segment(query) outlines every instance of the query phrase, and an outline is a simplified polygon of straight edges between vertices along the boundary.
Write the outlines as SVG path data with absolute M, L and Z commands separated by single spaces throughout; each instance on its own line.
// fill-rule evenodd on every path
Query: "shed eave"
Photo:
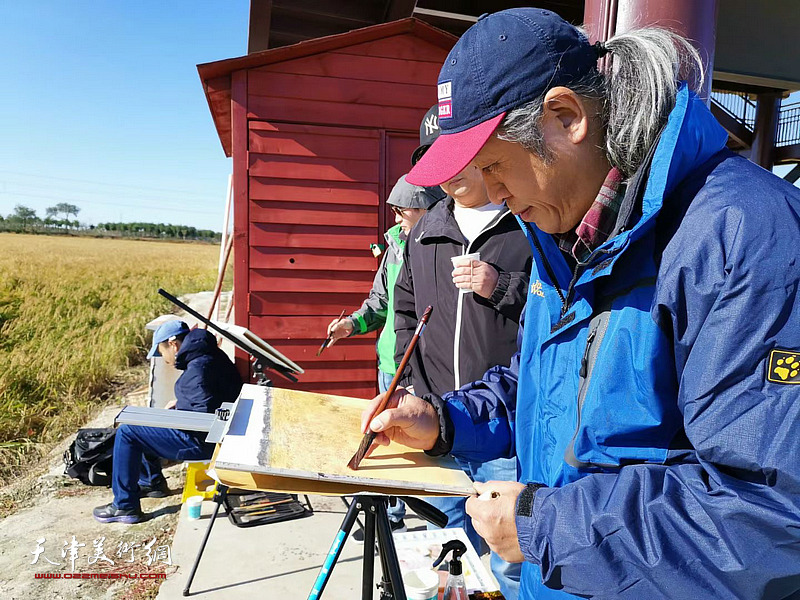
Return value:
M 197 65 L 198 72 L 223 150 L 228 157 L 232 156 L 231 130 L 231 114 L 230 105 L 215 107 L 212 101 L 208 84 L 210 80 L 224 81 L 226 77 L 229 92 L 232 72 L 300 58 L 389 37 L 406 34 L 412 34 L 430 43 L 448 50 L 456 43 L 457 37 L 416 18 L 411 17 L 395 21 L 358 29 L 345 33 L 303 41 L 293 45 L 274 48 L 240 57 L 233 58 Z M 223 93 L 224 88 L 216 88 Z

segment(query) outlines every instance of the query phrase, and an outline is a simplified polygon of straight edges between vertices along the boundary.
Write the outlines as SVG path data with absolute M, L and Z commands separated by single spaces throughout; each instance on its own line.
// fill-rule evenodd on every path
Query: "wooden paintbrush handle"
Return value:
M 387 390 L 385 398 L 378 407 L 374 414 L 378 414 L 384 410 L 390 398 L 396 389 L 408 363 L 413 353 L 418 340 L 430 317 L 432 310 L 432 306 L 428 305 L 419 321 L 414 334 L 408 345 L 395 374 Z
M 426 325 L 432 311 L 432 306 L 428 305 L 419 321 L 414 334 L 407 347 L 394 377 L 391 382 L 383 399 L 376 409 L 373 415 L 379 414 L 385 409 L 389 399 L 393 394 L 396 389 L 403 372 L 415 348 L 417 342 Z M 368 430 L 362 439 L 358 449 L 348 463 L 349 468 L 356 470 L 368 451 L 375 439 L 376 433 Z

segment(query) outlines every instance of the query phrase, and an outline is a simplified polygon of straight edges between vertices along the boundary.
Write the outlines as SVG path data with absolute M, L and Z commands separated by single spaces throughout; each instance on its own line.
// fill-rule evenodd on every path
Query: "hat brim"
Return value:
M 441 133 L 407 175 L 405 180 L 415 185 L 426 186 L 438 185 L 450 180 L 462 171 L 475 157 L 494 132 L 505 116 L 505 112 L 463 131 L 455 133 Z
M 151 348 L 146 357 L 148 360 L 155 357 L 160 357 L 161 355 L 158 348 L 159 343 L 153 343 L 152 347 Z
M 425 144 L 417 147 L 412 154 L 411 159 L 411 163 L 412 167 L 417 164 L 417 163 L 422 157 L 425 153 L 430 147 L 430 144 Z

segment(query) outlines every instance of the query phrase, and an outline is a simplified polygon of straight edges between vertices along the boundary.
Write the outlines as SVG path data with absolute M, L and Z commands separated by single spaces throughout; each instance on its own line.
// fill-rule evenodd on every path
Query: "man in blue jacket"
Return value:
M 94 509 L 93 516 L 100 522 L 137 523 L 144 519 L 140 506 L 140 497 L 163 497 L 166 493 L 166 483 L 161 470 L 159 457 L 179 461 L 207 460 L 212 456 L 214 446 L 204 441 L 205 433 L 141 426 L 121 425 L 116 431 L 113 455 L 112 490 L 114 495 L 113 502 Z M 224 402 L 232 402 L 238 397 L 242 383 L 235 366 L 219 348 L 215 337 L 205 329 L 190 330 L 184 321 L 172 320 L 163 324 L 156 330 L 148 357 L 163 356 L 165 363 L 183 371 L 175 385 L 175 400 L 166 407 L 186 411 L 213 413 Z
M 380 432 L 378 443 L 403 435 L 409 445 L 434 453 L 481 459 L 516 455 L 520 469 L 520 483 L 486 482 L 466 505 L 478 532 L 507 560 L 523 561 L 521 598 L 771 599 L 800 598 L 800 216 L 799 190 L 724 148 L 728 136 L 683 78 L 701 85 L 698 55 L 685 40 L 664 30 L 647 29 L 619 34 L 603 44 L 590 45 L 583 33 L 548 11 L 514 8 L 482 18 L 457 42 L 440 72 L 439 87 L 441 136 L 406 179 L 427 186 L 449 178 L 472 159 L 482 168 L 489 193 L 513 209 L 534 250 L 534 265 L 517 353 L 509 367 L 493 368 L 480 380 L 452 393 L 421 399 L 399 390 L 381 415 L 366 410 L 361 425 Z M 609 52 L 611 69 L 598 71 L 597 60 Z

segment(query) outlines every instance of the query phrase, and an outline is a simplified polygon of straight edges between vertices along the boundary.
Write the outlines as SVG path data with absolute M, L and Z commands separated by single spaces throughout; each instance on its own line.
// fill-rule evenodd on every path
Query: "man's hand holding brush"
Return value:
M 405 388 L 397 388 L 390 398 L 384 410 L 378 414 L 374 414 L 385 398 L 385 392 L 373 399 L 362 413 L 361 424 L 362 433 L 376 432 L 377 436 L 370 452 L 374 449 L 375 445 L 387 445 L 392 441 L 414 449 L 430 450 L 434 446 L 439 434 L 439 420 L 436 410 L 426 401 L 411 394 Z

